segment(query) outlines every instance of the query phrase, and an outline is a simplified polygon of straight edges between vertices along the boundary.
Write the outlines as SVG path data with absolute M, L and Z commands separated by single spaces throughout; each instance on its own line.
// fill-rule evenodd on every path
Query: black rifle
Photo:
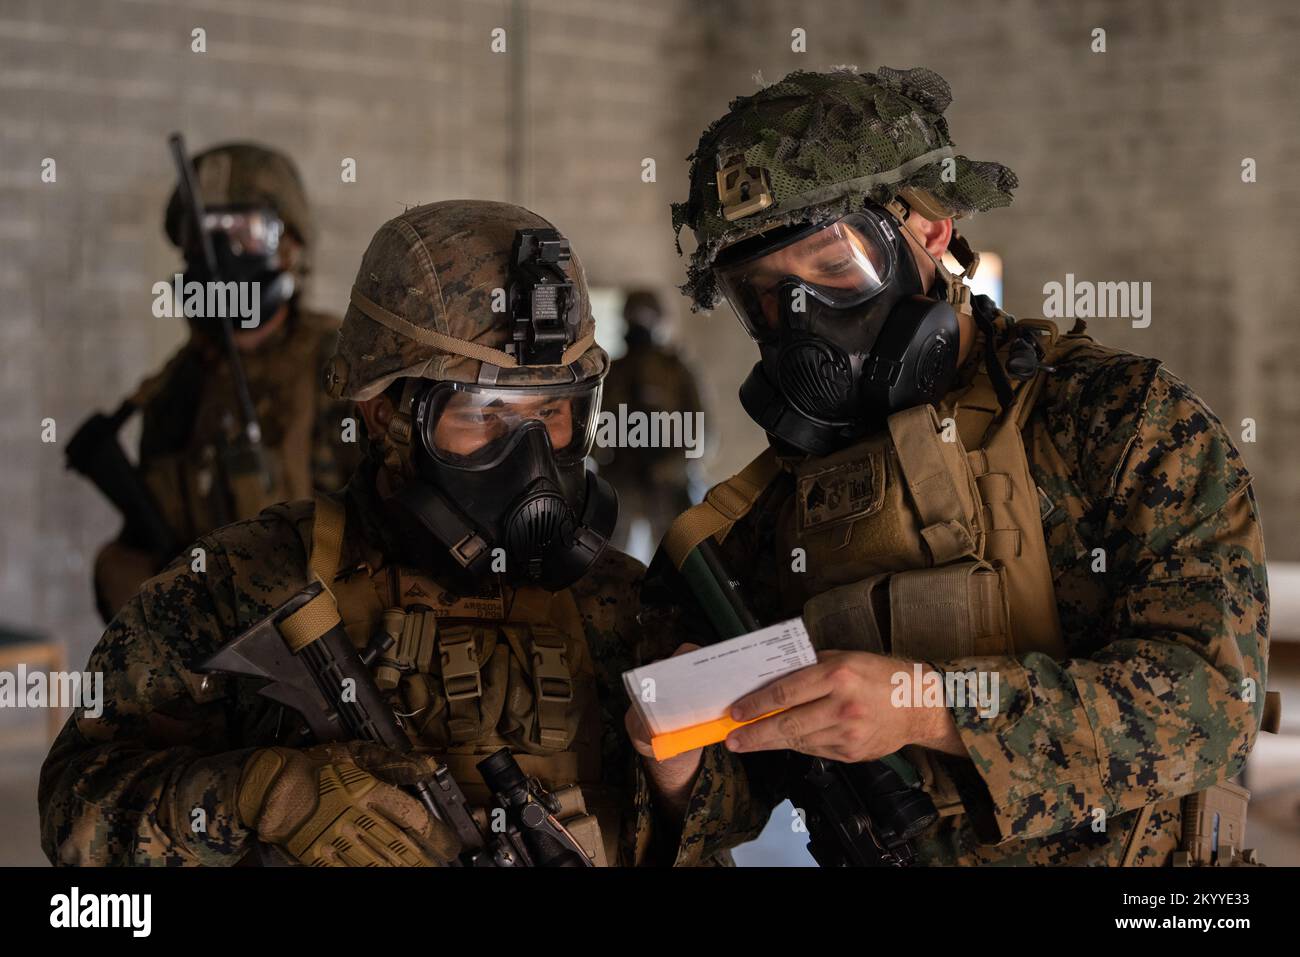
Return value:
M 234 336 L 232 319 L 228 316 L 204 317 L 205 321 L 217 321 L 222 346 L 229 364 L 242 428 L 235 440 L 223 444 L 218 457 L 220 471 L 227 480 L 245 476 L 254 476 L 268 494 L 273 487 L 271 472 L 262 444 L 262 432 Z M 212 237 L 205 224 L 206 212 L 193 178 L 193 167 L 187 156 L 183 136 L 178 132 L 171 134 L 168 140 L 178 175 L 177 191 L 194 234 L 192 238 L 181 237 L 188 256 L 196 242 L 208 282 L 221 282 L 221 272 Z M 229 494 L 230 481 L 214 483 L 218 500 L 218 526 L 239 518 L 225 497 Z
M 391 638 L 379 632 L 361 655 L 355 650 L 341 622 L 294 653 L 280 632 L 281 623 L 321 593 L 323 585 L 317 580 L 203 662 L 199 670 L 268 680 L 258 694 L 297 712 L 317 742 L 362 740 L 382 745 L 400 753 L 411 752 L 412 744 L 370 673 L 369 665 L 393 643 Z M 461 788 L 444 764 L 435 774 L 433 782 L 414 785 L 409 789 L 430 813 L 455 830 L 463 848 L 454 866 L 487 867 L 590 865 L 588 858 L 553 816 L 554 799 L 535 782 L 528 782 L 509 750 L 504 748 L 479 763 L 479 768 L 504 813 L 503 826 L 484 833 L 471 812 Z
M 181 545 L 159 508 L 153 496 L 123 452 L 118 436 L 121 426 L 137 409 L 129 399 L 111 415 L 96 412 L 77 428 L 65 452 L 66 466 L 88 478 L 122 515 L 124 522 L 121 538 L 125 544 L 145 550 L 162 561 L 175 554 Z
M 790 801 L 801 811 L 809 836 L 808 850 L 820 866 L 908 866 L 914 861 L 910 841 L 937 820 L 937 811 L 910 764 L 897 754 L 879 760 L 850 764 L 788 752 L 783 757 Z M 721 640 L 762 628 L 742 598 L 739 581 L 726 569 L 712 539 L 707 538 L 689 554 L 679 573 Z

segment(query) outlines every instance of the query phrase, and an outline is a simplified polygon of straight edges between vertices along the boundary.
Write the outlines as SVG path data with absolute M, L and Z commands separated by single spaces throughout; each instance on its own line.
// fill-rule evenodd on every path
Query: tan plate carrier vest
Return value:
M 579 609 L 570 589 L 554 593 L 538 588 L 518 588 L 507 607 L 499 590 L 470 597 L 455 595 L 426 575 L 394 564 L 373 573 L 365 564 L 341 577 L 338 569 L 345 522 L 345 508 L 334 499 L 317 494 L 309 550 L 311 575 L 326 584 L 354 647 L 365 648 L 377 628 L 393 640 L 372 667 L 377 686 L 386 693 L 415 748 L 446 763 L 483 829 L 487 830 L 492 802 L 475 764 L 502 747 L 509 747 L 525 774 L 536 779 L 561 802 L 558 818 L 599 867 L 617 860 L 620 804 L 603 786 L 601 776 L 601 735 L 594 666 Z
M 216 421 L 219 411 L 229 408 L 233 385 L 227 358 L 205 373 L 209 379 L 202 388 L 190 437 L 182 449 L 152 455 L 141 467 L 141 479 L 154 497 L 169 526 L 185 541 L 205 535 L 220 525 L 250 518 L 276 503 L 308 498 L 313 491 L 312 460 L 318 384 L 316 376 L 301 372 L 320 365 L 320 331 L 304 318 L 290 335 L 264 352 L 241 356 L 259 408 L 270 402 L 258 385 L 274 377 L 280 387 L 269 409 L 261 408 L 264 459 L 268 467 L 271 488 L 263 487 L 258 474 L 227 474 L 220 468 Z M 158 373 L 143 381 L 129 400 L 140 409 L 158 398 L 187 354 L 183 349 Z M 218 501 L 228 494 L 229 508 Z
M 792 472 L 796 491 L 778 513 L 775 553 L 792 559 L 779 562 L 782 606 L 800 609 L 818 650 L 833 648 L 866 650 L 929 662 L 971 657 L 1044 653 L 1059 661 L 1066 656 L 1041 518 L 1052 505 L 1033 480 L 1021 435 L 1045 382 L 1045 372 L 1012 384 L 1014 400 L 1004 411 L 983 363 L 967 387 L 955 389 L 938 407 L 920 406 L 890 415 L 885 432 L 828 456 L 783 463 L 769 447 L 736 476 L 711 489 L 704 501 L 679 517 L 660 546 L 678 569 L 706 536 L 721 542 L 783 469 Z M 942 817 L 966 813 L 955 787 L 928 750 L 909 745 L 903 752 L 918 770 Z M 1047 320 L 1019 320 L 1015 324 L 1043 338 L 1045 366 L 1092 340 L 1084 334 L 1063 335 Z M 1229 784 L 1211 789 L 1220 805 L 1230 798 L 1244 824 L 1244 789 Z M 1123 862 L 1131 860 L 1151 810 L 1139 813 Z M 797 549 L 803 549 L 803 565 L 796 571 Z

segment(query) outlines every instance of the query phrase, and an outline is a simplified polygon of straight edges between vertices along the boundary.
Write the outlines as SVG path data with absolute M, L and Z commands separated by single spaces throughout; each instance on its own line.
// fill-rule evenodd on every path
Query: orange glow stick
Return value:
M 778 709 L 748 721 L 739 722 L 726 716 L 675 731 L 653 736 L 651 742 L 655 759 L 661 761 L 694 749 L 723 741 L 732 730 L 755 722 L 779 713 L 786 709 Z

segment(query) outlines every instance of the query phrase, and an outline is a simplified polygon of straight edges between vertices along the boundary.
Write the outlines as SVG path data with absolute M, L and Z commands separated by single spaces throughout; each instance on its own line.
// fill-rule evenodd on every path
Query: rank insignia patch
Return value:
M 800 531 L 807 531 L 836 524 L 876 512 L 882 507 L 884 498 L 884 468 L 881 453 L 874 451 L 863 458 L 803 476 L 799 479 L 797 499 Z

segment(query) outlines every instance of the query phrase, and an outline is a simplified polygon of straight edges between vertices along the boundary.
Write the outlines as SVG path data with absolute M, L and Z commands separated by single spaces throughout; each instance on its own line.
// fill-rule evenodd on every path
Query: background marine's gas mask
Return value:
M 740 243 L 724 251 L 713 264 L 718 286 L 760 348 L 761 359 L 741 387 L 740 396 L 745 412 L 780 442 L 810 454 L 825 455 L 878 428 L 889 413 L 939 399 L 952 386 L 959 346 L 959 325 L 949 303 L 926 296 L 914 259 L 895 220 L 881 208 L 869 204 L 861 210 L 829 220 L 786 227 Z
M 570 385 L 503 388 L 443 382 L 421 387 L 411 400 L 412 452 L 417 480 L 406 484 L 396 497 L 473 576 L 502 571 L 507 581 L 560 590 L 581 578 L 603 550 L 617 518 L 617 497 L 609 484 L 585 468 L 584 462 L 593 442 L 599 406 L 600 380 L 596 379 Z
M 286 231 L 285 224 L 272 208 L 256 206 L 236 205 L 208 209 L 204 217 L 204 229 L 211 235 L 217 262 L 218 275 L 210 277 L 202 255 L 198 253 L 197 237 L 191 234 L 184 248 L 186 259 L 185 282 L 259 282 L 259 315 L 264 322 L 293 296 L 297 286 L 294 272 L 287 267 L 281 254 L 281 243 Z

